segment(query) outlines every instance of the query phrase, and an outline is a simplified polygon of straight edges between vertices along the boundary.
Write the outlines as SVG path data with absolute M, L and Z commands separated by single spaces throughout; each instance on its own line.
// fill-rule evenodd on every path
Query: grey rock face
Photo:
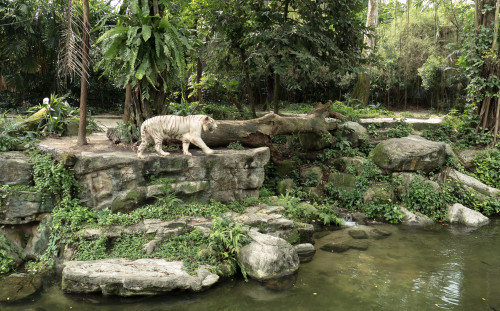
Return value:
M 295 246 L 295 249 L 299 257 L 300 263 L 304 263 L 309 262 L 312 260 L 314 255 L 315 255 L 316 251 L 313 245 L 309 243 L 305 243 L 303 244 L 299 244 Z
M 218 150 L 215 154 L 207 156 L 200 151 L 194 151 L 192 157 L 176 154 L 164 157 L 151 154 L 144 160 L 137 160 L 135 154 L 128 152 L 115 152 L 111 154 L 97 154 L 82 152 L 78 157 L 74 169 L 78 181 L 82 186 L 79 196 L 83 204 L 96 209 L 110 208 L 115 211 L 129 210 L 162 193 L 163 185 L 154 184 L 150 181 L 155 178 L 163 178 L 168 179 L 170 188 L 181 198 L 188 201 L 206 201 L 210 199 L 225 202 L 258 196 L 258 190 L 264 181 L 264 166 L 269 161 L 270 153 L 267 147 L 244 150 Z
M 259 233 L 256 229 L 252 229 L 248 234 L 253 241 L 242 248 L 238 257 L 240 263 L 245 269 L 247 274 L 251 277 L 260 281 L 267 281 L 273 279 L 277 279 L 288 276 L 295 273 L 298 269 L 299 265 L 299 258 L 297 252 L 294 247 L 284 240 L 280 238 L 265 234 Z
M 0 224 L 23 224 L 35 221 L 39 221 L 43 218 L 45 213 L 51 212 L 54 206 L 54 201 L 51 196 L 31 191 L 16 191 L 0 189 Z
M 195 275 L 191 275 L 182 269 L 183 265 L 181 261 L 168 262 L 161 259 L 141 259 L 133 261 L 124 259 L 106 259 L 94 261 L 74 261 L 66 262 L 62 274 L 62 290 L 67 293 L 102 293 L 106 295 L 132 296 L 139 295 L 155 295 L 174 290 L 182 290 L 199 291 L 208 288 L 217 282 L 220 277 L 201 267 Z
M 19 300 L 27 297 L 33 294 L 39 290 L 42 285 L 42 281 L 40 275 L 32 275 L 25 273 L 16 273 L 0 278 L 0 302 L 13 301 Z
M 399 172 L 406 171 L 414 172 L 418 170 L 428 172 L 440 167 L 445 163 L 446 157 L 446 143 L 430 141 L 418 136 L 409 136 L 402 138 L 395 138 L 384 141 L 378 144 L 373 150 L 370 156 L 375 164 L 385 171 Z
M 22 153 L 13 151 L 15 152 L 0 152 L 0 185 L 29 185 L 33 183 L 32 169 L 33 165 L 29 161 L 28 157 Z
M 400 209 L 404 216 L 403 217 L 402 223 L 408 225 L 423 225 L 432 224 L 433 222 L 430 218 L 418 212 L 414 213 L 403 207 L 400 208 Z
M 482 195 L 488 197 L 493 197 L 500 196 L 500 190 L 489 186 L 485 184 L 473 177 L 459 172 L 453 169 L 451 169 L 446 176 L 447 178 L 455 181 L 459 181 L 465 188 L 470 188 L 476 191 Z
M 351 147 L 355 148 L 361 146 L 364 142 L 369 140 L 369 135 L 367 129 L 357 122 L 349 121 L 340 125 L 339 127 L 348 131 L 348 139 L 351 143 Z
M 490 220 L 485 216 L 478 212 L 470 209 L 458 203 L 456 203 L 448 207 L 447 212 L 447 220 L 451 223 L 457 223 L 467 225 L 465 226 L 477 227 L 488 224 Z

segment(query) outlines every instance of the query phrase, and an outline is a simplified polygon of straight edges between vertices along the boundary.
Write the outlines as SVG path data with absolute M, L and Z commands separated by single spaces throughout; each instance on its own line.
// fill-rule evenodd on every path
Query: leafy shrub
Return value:
M 446 194 L 446 190 L 442 191 L 437 191 L 433 189 L 432 185 L 417 178 L 415 178 L 409 185 L 407 193 L 403 195 L 403 201 L 409 210 L 415 212 L 419 212 L 430 217 L 431 219 L 435 220 L 444 218 L 446 214 L 446 208 L 448 203 L 447 198 L 449 198 Z
M 237 150 L 243 150 L 244 148 L 242 144 L 238 141 L 234 142 L 231 142 L 227 147 L 228 149 Z
M 397 121 L 397 123 L 396 127 L 392 128 L 389 129 L 387 136 L 390 138 L 399 138 L 408 136 L 412 134 L 413 130 L 412 126 L 410 123 L 406 122 L 406 119 L 401 119 Z
M 396 205 L 388 203 L 370 203 L 363 206 L 363 210 L 368 218 L 382 218 L 391 223 L 397 223 L 401 222 L 404 216 L 399 207 Z
M 20 255 L 20 250 L 12 245 L 8 239 L 4 236 L 0 234 L 0 275 L 8 273 L 16 266 L 16 261 L 14 256 L 15 254 Z
M 473 175 L 478 179 L 491 187 L 500 188 L 500 149 L 490 149 L 485 151 L 480 154 L 473 160 L 474 168 Z
M 104 236 L 99 236 L 99 238 L 95 240 L 80 240 L 75 244 L 76 248 L 75 254 L 76 256 L 76 260 L 84 261 L 104 259 L 110 257 L 107 253 L 107 238 Z

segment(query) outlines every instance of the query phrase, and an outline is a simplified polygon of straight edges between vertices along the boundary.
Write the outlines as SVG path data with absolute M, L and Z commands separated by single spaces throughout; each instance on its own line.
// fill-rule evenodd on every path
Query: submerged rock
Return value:
M 410 136 L 402 138 L 397 138 L 389 139 L 380 143 L 375 147 L 370 155 L 374 163 L 384 170 L 389 172 L 402 171 L 420 171 L 429 172 L 440 167 L 445 163 L 446 157 L 446 144 L 442 142 L 436 142 L 427 140 L 419 136 Z
M 62 290 L 67 293 L 102 293 L 106 295 L 132 296 L 139 295 L 155 295 L 174 290 L 200 291 L 214 285 L 220 277 L 204 268 L 199 268 L 195 275 L 188 274 L 183 268 L 183 261 L 168 262 L 162 259 L 140 259 L 135 261 L 123 259 L 105 259 L 93 261 L 70 261 L 65 263 L 62 275 Z
M 449 206 L 447 210 L 447 220 L 451 223 L 457 223 L 462 224 L 473 227 L 478 227 L 489 223 L 489 219 L 485 216 L 478 212 L 470 209 L 458 203 Z
M 429 217 L 421 213 L 417 212 L 414 213 L 403 207 L 399 208 L 403 214 L 403 216 L 402 223 L 408 225 L 423 225 L 432 224 L 433 222 Z
M 15 273 L 2 278 L 0 278 L 0 301 L 14 301 L 22 299 L 27 297 L 35 293 L 41 288 L 42 284 L 42 279 L 40 275 L 23 273 Z
M 322 250 L 329 252 L 338 253 L 342 253 L 351 249 L 363 251 L 367 250 L 369 246 L 369 242 L 366 240 L 358 240 L 353 239 L 349 240 L 340 240 L 335 242 L 331 242 L 326 244 L 321 247 L 321 251 Z
M 299 244 L 295 246 L 295 249 L 299 257 L 300 263 L 303 263 L 310 262 L 313 258 L 316 252 L 316 251 L 313 245 L 309 243 L 302 243 L 304 244 Z
M 240 263 L 246 271 L 249 276 L 260 281 L 267 281 L 273 279 L 277 279 L 288 276 L 297 272 L 299 265 L 299 258 L 297 252 L 294 247 L 283 239 L 269 235 L 259 233 L 257 229 L 253 229 L 247 235 L 252 239 L 251 243 L 243 247 L 240 252 L 238 258 Z

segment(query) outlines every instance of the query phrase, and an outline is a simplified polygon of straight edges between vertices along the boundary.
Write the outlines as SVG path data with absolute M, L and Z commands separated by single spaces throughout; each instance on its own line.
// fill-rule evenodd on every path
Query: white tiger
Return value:
M 164 139 L 176 139 L 182 141 L 183 154 L 189 156 L 193 155 L 188 150 L 190 142 L 202 149 L 205 154 L 212 154 L 215 152 L 205 144 L 201 138 L 202 130 L 212 132 L 217 128 L 215 120 L 208 116 L 204 115 L 176 116 L 177 115 L 161 115 L 145 120 L 141 126 L 141 138 L 142 142 L 138 148 L 137 158 L 144 159 L 143 152 L 152 138 L 154 142 L 156 151 L 160 156 L 166 156 L 170 153 L 162 151 L 162 143 Z

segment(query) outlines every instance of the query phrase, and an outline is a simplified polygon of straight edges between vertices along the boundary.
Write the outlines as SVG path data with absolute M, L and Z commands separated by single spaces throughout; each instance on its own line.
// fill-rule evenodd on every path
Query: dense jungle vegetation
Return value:
M 403 110 L 426 109 L 437 112 L 465 112 L 472 126 L 498 132 L 498 16 L 497 2 L 490 0 L 463 1 L 459 0 L 399 1 L 336 0 L 318 1 L 287 0 L 269 1 L 214 0 L 170 1 L 157 0 L 83 1 L 0 0 L 0 107 L 1 111 L 24 112 L 52 93 L 62 95 L 75 107 L 85 103 L 91 113 L 107 111 L 125 112 L 125 122 L 137 125 L 149 116 L 167 113 L 187 114 L 194 111 L 209 113 L 221 118 L 249 118 L 258 110 L 305 109 L 314 102 L 341 101 L 350 107 L 363 106 Z M 84 4 L 90 4 L 88 17 L 90 26 L 89 63 L 87 70 L 82 51 Z M 88 74 L 85 102 L 81 103 L 81 73 Z

